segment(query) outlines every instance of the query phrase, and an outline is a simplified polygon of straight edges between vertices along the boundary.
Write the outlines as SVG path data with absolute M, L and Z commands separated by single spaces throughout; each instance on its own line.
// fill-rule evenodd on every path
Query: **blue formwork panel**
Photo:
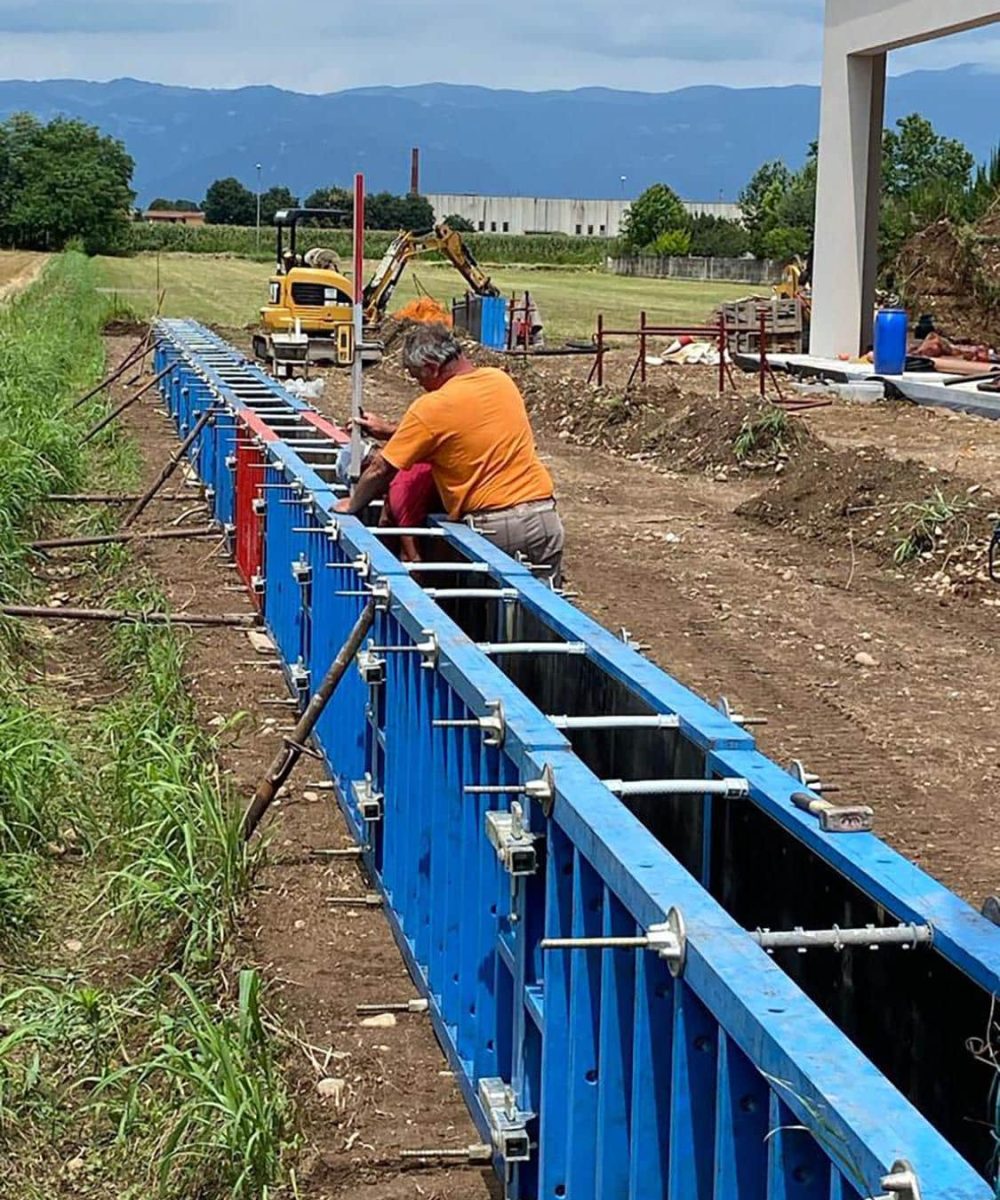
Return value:
M 482 300 L 482 308 L 480 342 L 483 346 L 498 350 L 505 349 L 507 342 L 507 300 L 503 297 L 494 297 L 484 296 Z
M 958 1097 L 947 1069 L 958 1062 L 952 1021 L 939 1020 L 937 1051 L 926 1024 L 939 1016 L 927 980 L 961 1012 L 998 991 L 1000 933 L 870 835 L 830 836 L 790 801 L 797 782 L 761 755 L 745 729 L 674 681 L 467 528 L 447 525 L 431 557 L 483 566 L 475 585 L 508 588 L 517 600 L 433 598 L 358 520 L 336 517 L 334 488 L 282 443 L 267 443 L 264 616 L 302 699 L 318 685 L 370 595 L 378 595 L 375 624 L 358 670 L 349 671 L 319 723 L 316 741 L 328 763 L 339 803 L 387 902 L 385 912 L 475 1119 L 511 1198 L 627 1198 L 854 1200 L 887 1192 L 916 1200 L 914 1178 L 925 1196 L 978 1200 L 990 1195 L 988 1154 L 971 1165 L 941 1131 L 958 1129 L 938 1101 Z M 904 966 L 889 953 L 768 957 L 743 912 L 786 914 L 781 907 L 790 879 L 810 903 L 806 918 L 852 914 L 877 926 L 903 921 L 934 925 L 934 948 L 912 951 Z M 283 390 L 197 324 L 163 322 L 158 363 L 175 353 L 231 414 L 255 388 L 281 399 Z M 592 713 L 656 714 L 665 723 L 634 755 L 556 726 L 553 707 L 571 694 Z M 614 795 L 606 781 L 609 765 L 699 781 L 742 780 L 746 790 L 644 808 Z M 545 671 L 479 647 L 480 640 L 567 642 L 578 648 Z M 883 1011 L 899 1014 L 901 1034 L 880 1050 L 864 1022 Z M 544 947 L 545 939 L 632 939 L 627 947 Z M 922 1054 L 939 1054 L 938 1095 L 931 1095 L 918 1063 Z M 678 913 L 684 926 L 665 958 L 660 928 Z M 830 998 L 854 992 L 852 977 L 869 982 L 861 1009 Z M 532 849 L 531 870 L 513 871 L 510 845 Z M 219 431 L 201 469 L 219 482 Z M 161 385 L 181 425 L 182 397 L 172 378 Z M 903 1055 L 917 1063 L 901 1092 Z M 982 1078 L 983 1116 L 988 1119 L 989 1079 Z M 513 820 L 523 833 L 507 842 Z

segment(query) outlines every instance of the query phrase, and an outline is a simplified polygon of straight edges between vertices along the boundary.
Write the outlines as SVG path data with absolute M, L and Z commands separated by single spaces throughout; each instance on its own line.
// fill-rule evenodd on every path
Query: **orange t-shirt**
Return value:
M 553 496 L 552 478 L 538 457 L 523 398 L 511 378 L 498 368 L 482 368 L 453 377 L 438 390 L 424 394 L 411 405 L 382 454 L 390 465 L 401 471 L 423 461 L 430 463 L 439 495 L 452 520 L 483 509 L 496 509 Z

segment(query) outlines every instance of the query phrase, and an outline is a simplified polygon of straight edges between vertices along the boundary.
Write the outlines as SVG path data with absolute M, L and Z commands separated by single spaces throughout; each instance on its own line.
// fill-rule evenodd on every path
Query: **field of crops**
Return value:
M 607 323 L 637 325 L 640 311 L 646 310 L 650 320 L 668 323 L 702 323 L 715 304 L 746 295 L 746 285 L 619 277 L 596 270 L 513 266 L 493 270 L 493 279 L 506 293 L 530 291 L 540 308 L 550 342 L 592 336 L 598 312 L 603 312 Z M 164 315 L 192 317 L 219 326 L 242 327 L 257 323 L 271 267 L 244 259 L 180 254 L 147 255 L 99 260 L 104 285 L 145 316 L 155 311 L 158 284 L 165 292 Z M 422 262 L 409 268 L 394 298 L 393 307 L 399 307 L 413 299 L 421 288 L 445 303 L 464 293 L 465 285 L 459 274 L 445 264 Z
M 274 228 L 262 228 L 259 239 L 255 227 L 156 225 L 137 222 L 129 228 L 129 249 L 133 252 L 155 251 L 218 254 L 229 254 L 270 262 L 274 259 Z M 473 253 L 484 263 L 540 263 L 591 266 L 602 265 L 609 252 L 609 239 L 550 235 L 510 235 L 469 233 L 464 236 Z M 348 258 L 351 252 L 351 233 L 346 230 L 313 230 L 308 233 L 309 244 L 321 244 Z M 373 259 L 382 255 L 396 234 L 388 231 L 370 231 L 366 237 L 366 254 Z

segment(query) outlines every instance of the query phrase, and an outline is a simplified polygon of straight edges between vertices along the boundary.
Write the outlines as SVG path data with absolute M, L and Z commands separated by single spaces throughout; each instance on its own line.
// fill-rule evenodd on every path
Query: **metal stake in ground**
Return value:
M 0 615 L 21 618 L 61 619 L 160 625 L 171 624 L 194 626 L 231 626 L 251 629 L 260 623 L 257 615 L 229 614 L 199 614 L 187 612 L 171 613 L 61 607 L 5 605 L 0 607 Z
M 140 341 L 129 353 L 116 370 L 106 377 L 88 392 L 73 402 L 66 411 L 71 412 L 99 393 L 123 375 L 135 362 L 140 353 L 145 354 L 152 331 L 149 329 Z
M 134 523 L 173 473 L 188 451 L 214 416 L 218 410 L 215 405 L 206 409 L 201 415 L 191 431 L 171 457 L 155 481 L 130 510 L 122 524 L 122 528 L 126 529 Z
M 244 818 L 242 833 L 245 841 L 251 837 L 273 801 L 279 789 L 288 778 L 302 754 L 306 743 L 326 706 L 347 670 L 354 660 L 374 622 L 375 602 L 369 600 L 319 687 L 311 699 L 293 731 L 284 740 L 284 747 L 276 756 L 258 786 Z
M 131 396 L 124 401 L 86 433 L 82 439 L 83 444 L 87 443 L 154 387 L 174 369 L 173 365 L 166 368 Z
M 125 543 L 146 540 L 194 539 L 222 536 L 221 528 L 214 526 L 182 527 L 157 530 L 51 539 L 38 541 L 29 544 L 29 549 L 42 552 L 61 548 L 77 548 Z

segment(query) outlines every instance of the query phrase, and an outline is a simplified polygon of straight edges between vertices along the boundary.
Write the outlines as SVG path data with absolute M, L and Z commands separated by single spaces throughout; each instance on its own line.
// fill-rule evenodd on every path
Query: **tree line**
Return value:
M 202 211 L 208 224 L 240 226 L 253 226 L 257 219 L 258 195 L 234 176 L 214 181 L 208 188 L 203 202 L 199 204 L 189 200 L 153 199 L 148 210 Z M 434 210 L 425 197 L 412 195 L 400 196 L 381 191 L 366 198 L 365 213 L 367 228 L 381 230 L 429 230 L 434 224 Z M 339 215 L 316 219 L 315 223 L 330 228 L 350 228 L 353 220 L 353 192 L 335 185 L 316 189 L 302 200 L 301 207 L 331 209 Z M 260 217 L 262 225 L 272 225 L 277 212 L 300 206 L 300 200 L 288 187 L 278 185 L 260 193 Z
M 784 261 L 811 256 L 815 229 L 818 146 L 812 143 L 803 166 L 794 172 L 783 161 L 769 161 L 759 168 L 738 196 L 742 221 L 690 216 L 675 193 L 663 183 L 652 186 L 631 205 L 622 233 L 622 248 L 628 253 L 733 257 L 745 254 Z M 939 135 L 927 119 L 912 113 L 884 131 L 880 252 L 883 265 L 892 263 L 906 239 L 942 216 L 970 222 L 979 219 L 997 197 L 1000 186 L 1000 152 L 994 154 L 990 164 L 976 168 L 975 158 L 960 141 Z

